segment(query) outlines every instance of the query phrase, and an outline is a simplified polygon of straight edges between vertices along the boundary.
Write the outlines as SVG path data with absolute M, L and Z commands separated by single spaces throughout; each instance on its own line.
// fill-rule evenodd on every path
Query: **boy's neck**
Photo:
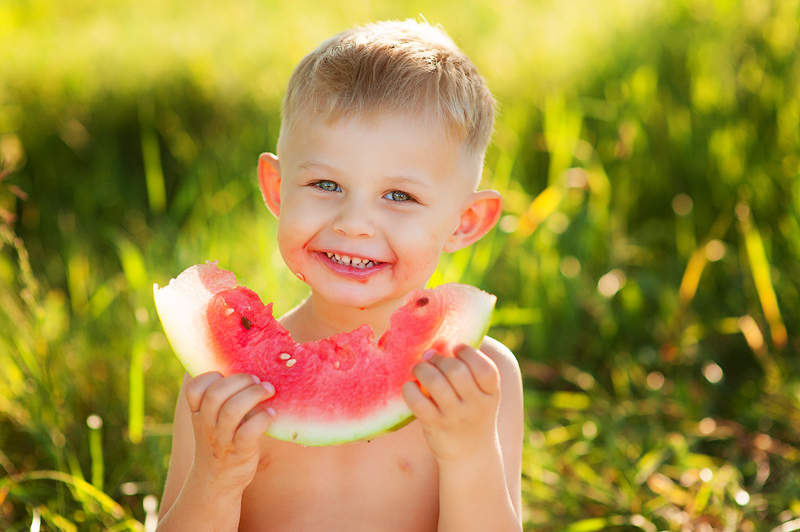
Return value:
M 404 303 L 403 299 L 387 302 L 378 307 L 363 309 L 352 307 L 344 307 L 325 300 L 312 292 L 309 297 L 281 318 L 282 325 L 290 332 L 294 340 L 301 343 L 320 340 L 336 334 L 349 332 L 365 324 L 371 327 L 377 340 L 388 327 L 390 315 Z

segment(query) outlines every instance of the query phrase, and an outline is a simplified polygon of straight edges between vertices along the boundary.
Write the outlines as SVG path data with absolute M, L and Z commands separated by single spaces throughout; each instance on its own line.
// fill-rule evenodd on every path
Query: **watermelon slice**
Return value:
M 207 262 L 187 269 L 163 288 L 154 285 L 156 307 L 167 337 L 186 370 L 193 376 L 210 371 L 218 371 L 224 375 L 249 372 L 276 386 L 276 394 L 267 402 L 277 413 L 267 432 L 272 437 L 308 445 L 330 445 L 371 438 L 399 428 L 411 421 L 412 416 L 402 397 L 402 385 L 413 378 L 410 370 L 428 348 L 433 348 L 447 356 L 456 345 L 463 343 L 479 346 L 489 325 L 496 297 L 473 287 L 459 284 L 446 284 L 433 289 L 415 291 L 409 294 L 404 305 L 391 316 L 389 328 L 375 344 L 372 329 L 365 324 L 356 330 L 314 342 L 298 344 L 272 315 L 272 302 L 265 306 L 254 292 L 238 285 L 234 274 L 218 268 L 216 263 Z

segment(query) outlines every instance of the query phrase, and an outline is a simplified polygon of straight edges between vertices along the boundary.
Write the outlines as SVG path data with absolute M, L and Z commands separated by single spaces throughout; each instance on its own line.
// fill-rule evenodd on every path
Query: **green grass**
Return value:
M 527 425 L 523 475 L 526 531 L 800 530 L 800 375 L 797 309 L 800 305 L 800 63 L 797 55 L 800 9 L 792 0 L 741 3 L 698 0 L 644 2 L 463 2 L 324 3 L 243 2 L 225 6 L 180 2 L 61 3 L 38 1 L 0 3 L 0 149 L 7 171 L 0 186 L 0 528 L 12 530 L 143 530 L 162 490 L 169 452 L 172 409 L 182 374 L 156 319 L 151 290 L 193 263 L 213 258 L 285 312 L 304 296 L 304 287 L 286 271 L 274 244 L 275 224 L 265 209 L 254 182 L 257 154 L 273 148 L 278 129 L 278 101 L 294 62 L 333 31 L 368 20 L 422 15 L 447 29 L 482 69 L 502 104 L 493 145 L 488 153 L 484 184 L 502 191 L 506 203 L 500 226 L 473 248 L 445 257 L 432 283 L 460 280 L 499 295 L 492 333 L 516 352 L 525 376 Z

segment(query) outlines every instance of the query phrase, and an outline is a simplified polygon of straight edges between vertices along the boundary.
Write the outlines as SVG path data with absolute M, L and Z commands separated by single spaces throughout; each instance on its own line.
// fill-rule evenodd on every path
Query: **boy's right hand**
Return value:
M 190 409 L 195 442 L 195 454 L 192 468 L 205 479 L 216 481 L 222 489 L 243 491 L 255 475 L 260 455 L 259 441 L 273 419 L 274 412 L 261 403 L 274 395 L 274 387 L 269 383 L 263 383 L 254 375 L 240 374 L 223 377 L 219 372 L 209 372 L 188 380 L 185 389 L 185 395 Z

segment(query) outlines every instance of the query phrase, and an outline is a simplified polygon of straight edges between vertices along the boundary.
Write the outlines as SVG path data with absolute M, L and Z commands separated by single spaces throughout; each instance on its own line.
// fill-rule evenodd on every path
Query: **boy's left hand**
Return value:
M 427 359 L 417 364 L 411 371 L 419 382 L 408 381 L 402 389 L 405 401 L 422 426 L 427 441 L 438 461 L 455 461 L 475 457 L 488 449 L 495 450 L 499 444 L 496 425 L 500 397 L 499 374 L 496 364 L 479 350 L 467 345 L 461 345 L 454 349 L 455 357 L 447 357 L 435 352 L 427 352 L 423 358 Z

